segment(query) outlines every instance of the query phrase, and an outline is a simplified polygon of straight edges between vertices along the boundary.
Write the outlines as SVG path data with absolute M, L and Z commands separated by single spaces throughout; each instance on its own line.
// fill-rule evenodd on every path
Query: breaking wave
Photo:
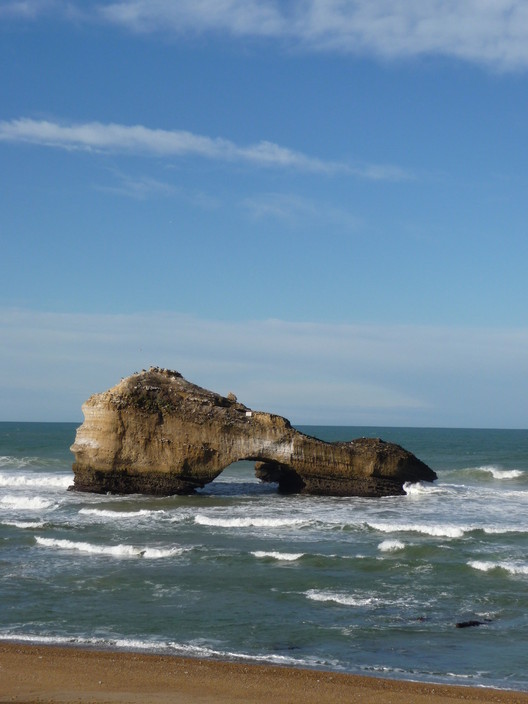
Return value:
M 14 527 L 22 529 L 36 529 L 43 528 L 47 525 L 43 522 L 39 521 L 2 521 L 3 525 Z
M 0 474 L 0 486 L 7 487 L 31 487 L 54 488 L 67 489 L 71 484 L 73 480 L 72 476 L 42 475 L 35 474 L 31 475 L 23 475 L 19 476 L 11 474 Z
M 202 643 L 180 643 L 173 641 L 125 638 L 104 638 L 80 636 L 53 636 L 19 633 L 0 633 L 0 642 L 8 642 L 50 645 L 72 645 L 110 648 L 119 650 L 175 654 L 185 656 L 204 659 L 208 658 L 236 660 L 301 667 L 318 668 L 323 664 L 327 667 L 340 668 L 340 663 L 334 659 L 327 659 L 323 661 L 314 656 L 297 657 L 281 655 L 276 653 L 253 654 L 212 648 Z
M 403 489 L 407 496 L 414 497 L 442 493 L 446 493 L 446 488 L 442 486 L 438 486 L 431 483 L 417 482 L 405 482 L 403 485 Z
M 251 554 L 258 558 L 272 558 L 277 560 L 288 561 L 295 561 L 303 557 L 304 553 L 283 553 L 276 551 L 253 551 Z
M 447 524 L 411 524 L 387 523 L 367 522 L 366 525 L 375 530 L 386 533 L 414 532 L 435 537 L 461 538 L 468 529 L 453 525 Z
M 489 465 L 491 466 L 485 466 L 477 467 L 478 471 L 485 472 L 491 474 L 494 479 L 502 480 L 513 479 L 523 476 L 524 472 L 516 469 L 512 470 L 502 470 L 497 467 Z
M 94 509 L 84 508 L 79 510 L 79 514 L 98 516 L 98 517 L 116 519 L 116 520 L 123 519 L 128 519 L 149 516 L 153 515 L 164 514 L 165 510 L 152 510 L 142 509 L 135 511 L 123 511 L 103 509 Z
M 37 464 L 40 458 L 34 457 L 27 457 L 19 458 L 11 456 L 0 456 L 0 467 L 19 468 L 30 466 Z
M 378 546 L 378 549 L 382 552 L 392 552 L 406 548 L 404 543 L 398 540 L 390 540 L 390 539 L 381 542 Z
M 40 497 L 30 497 L 24 496 L 6 495 L 0 499 L 0 504 L 8 508 L 15 509 L 42 510 L 57 506 L 51 500 Z
M 156 559 L 180 555 L 186 550 L 180 547 L 164 548 L 141 547 L 126 545 L 105 546 L 93 544 L 85 542 L 79 542 L 62 539 L 43 538 L 35 535 L 35 539 L 38 545 L 63 550 L 75 551 L 95 555 L 106 555 L 116 557 L 142 557 L 148 559 Z
M 330 591 L 311 589 L 303 593 L 307 598 L 314 601 L 323 602 L 333 602 L 341 605 L 350 606 L 355 606 L 359 607 L 372 605 L 378 603 L 380 600 L 375 597 L 359 597 Z
M 519 574 L 528 575 L 528 564 L 521 564 L 511 561 L 488 561 L 472 560 L 467 563 L 472 568 L 482 571 L 487 572 L 497 569 L 501 569 L 511 574 L 517 575 Z
M 306 523 L 306 521 L 300 519 L 244 517 L 242 518 L 221 518 L 211 517 L 201 514 L 197 514 L 194 519 L 195 523 L 199 525 L 228 528 L 245 527 L 273 528 L 280 527 L 289 527 L 298 526 Z

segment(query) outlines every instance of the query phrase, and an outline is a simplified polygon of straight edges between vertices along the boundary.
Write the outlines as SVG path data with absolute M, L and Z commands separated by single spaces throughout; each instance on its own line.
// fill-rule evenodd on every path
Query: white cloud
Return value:
M 443 55 L 502 68 L 528 67 L 528 6 L 524 0 L 293 0 L 283 3 L 272 0 L 180 0 L 176 3 L 171 0 L 123 0 L 99 4 L 99 11 L 104 20 L 124 26 L 135 32 L 168 31 L 183 35 L 189 32 L 226 32 L 239 37 L 259 37 L 284 39 L 312 49 L 361 54 L 373 54 L 387 58 L 433 55 Z
M 153 129 L 139 125 L 104 124 L 97 122 L 70 125 L 23 118 L 0 122 L 0 141 L 22 142 L 65 149 L 142 154 L 161 157 L 193 156 L 226 161 L 248 162 L 260 166 L 287 168 L 326 173 L 347 170 L 346 165 L 317 159 L 266 141 L 251 146 L 239 146 L 229 140 L 204 136 L 181 130 L 171 130 Z
M 118 181 L 118 185 L 106 186 L 97 186 L 96 189 L 100 191 L 112 193 L 140 200 L 144 200 L 153 196 L 168 197 L 177 196 L 181 196 L 181 189 L 167 182 L 152 178 L 147 176 L 133 177 L 118 172 L 115 175 Z
M 347 210 L 322 202 L 318 202 L 293 194 L 272 192 L 259 194 L 245 199 L 241 204 L 250 214 L 256 220 L 271 218 L 282 221 L 291 226 L 298 226 L 307 227 L 315 223 L 334 226 L 340 229 L 351 230 L 356 230 L 360 223 L 359 218 Z
M 87 8 L 80 4 L 76 6 L 74 0 L 0 0 L 0 20 L 4 19 L 32 21 L 36 21 L 41 17 L 49 15 L 61 18 L 68 21 L 88 21 L 91 17 L 93 22 L 93 13 L 88 13 Z
M 56 6 L 56 2 L 52 0 L 13 0 L 0 3 L 0 18 L 10 18 L 35 19 L 42 14 L 48 12 Z
M 187 37 L 195 33 L 227 34 L 237 38 L 277 39 L 289 46 L 297 46 L 309 50 L 380 56 L 385 59 L 394 59 L 425 56 L 445 56 L 485 65 L 498 69 L 526 69 L 528 65 L 528 6 L 525 0 L 289 0 L 283 3 L 276 0 L 102 0 L 89 5 L 73 0 L 11 0 L 0 4 L 0 18 L 34 19 L 46 13 L 77 21 L 100 21 L 123 27 L 135 33 L 161 32 Z
M 247 163 L 259 167 L 286 169 L 330 175 L 341 173 L 373 180 L 401 180 L 411 176 L 398 167 L 370 165 L 352 166 L 342 162 L 329 161 L 309 156 L 297 151 L 266 141 L 246 146 L 240 146 L 229 140 L 194 134 L 189 131 L 154 129 L 140 125 L 105 124 L 98 122 L 75 124 L 61 124 L 57 122 L 22 118 L 0 122 L 0 141 L 25 143 L 69 150 L 138 154 L 163 158 L 192 156 L 227 162 Z
M 193 382 L 224 394 L 233 391 L 241 401 L 254 408 L 280 413 L 297 423 L 371 425 L 426 425 L 500 427 L 527 427 L 528 411 L 524 382 L 528 375 L 528 329 L 474 329 L 416 326 L 346 325 L 290 322 L 277 320 L 229 322 L 207 320 L 174 313 L 115 315 L 64 314 L 0 309 L 0 327 L 3 344 L 0 349 L 0 418 L 6 420 L 78 420 L 82 402 L 92 393 L 105 390 L 130 373 L 155 364 L 176 369 Z
M 189 30 L 200 31 L 227 31 L 233 34 L 243 36 L 247 35 L 276 36 L 284 33 L 284 16 L 275 3 L 258 0 L 181 0 L 175 2 L 160 0 L 126 0 L 122 2 L 111 2 L 99 5 L 99 11 L 102 17 L 108 21 L 123 25 L 137 32 L 144 32 L 170 29 L 182 33 Z

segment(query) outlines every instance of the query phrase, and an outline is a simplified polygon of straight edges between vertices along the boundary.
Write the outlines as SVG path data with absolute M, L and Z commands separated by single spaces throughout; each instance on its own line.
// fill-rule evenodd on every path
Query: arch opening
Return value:
M 230 495 L 228 494 L 246 493 L 258 495 L 262 494 L 277 493 L 286 494 L 299 493 L 304 486 L 304 482 L 300 476 L 287 465 L 271 460 L 254 457 L 246 457 L 231 463 L 218 472 L 212 480 L 195 490 L 202 495 L 217 494 Z

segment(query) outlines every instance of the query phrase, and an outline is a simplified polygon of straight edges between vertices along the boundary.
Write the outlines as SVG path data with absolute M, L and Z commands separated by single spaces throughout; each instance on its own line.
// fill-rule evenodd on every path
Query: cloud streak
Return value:
M 441 55 L 488 65 L 503 69 L 528 67 L 528 8 L 524 0 L 497 0 L 493 2 L 479 2 L 475 0 L 292 0 L 286 4 L 270 0 L 181 0 L 177 3 L 167 0 L 122 0 L 118 2 L 100 3 L 98 10 L 104 21 L 116 24 L 138 33 L 171 32 L 180 35 L 190 32 L 203 33 L 228 33 L 236 37 L 254 37 L 278 39 L 299 44 L 309 49 L 358 54 L 371 54 L 387 58 L 404 58 L 416 56 Z
M 296 195 L 279 192 L 270 192 L 256 195 L 247 198 L 242 201 L 241 206 L 256 220 L 271 219 L 283 222 L 290 226 L 307 228 L 315 224 L 336 227 L 342 230 L 353 231 L 358 229 L 361 221 L 358 217 L 349 211 L 323 202 L 319 202 Z
M 528 7 L 525 0 L 497 0 L 484 2 L 479 0 L 290 0 L 284 3 L 272 0 L 111 0 L 96 2 L 90 5 L 72 0 L 12 0 L 0 4 L 0 18 L 34 20 L 45 14 L 53 14 L 67 20 L 104 23 L 121 27 L 138 34 L 160 33 L 189 38 L 192 34 L 229 35 L 235 38 L 251 38 L 282 41 L 287 47 L 300 47 L 305 50 L 376 56 L 386 59 L 403 59 L 428 56 L 444 56 L 487 66 L 497 70 L 528 69 Z
M 25 118 L 0 122 L 0 141 L 31 144 L 68 150 L 79 150 L 97 153 L 115 153 L 141 155 L 161 158 L 194 157 L 232 163 L 243 163 L 262 168 L 272 168 L 327 175 L 345 174 L 371 180 L 401 181 L 412 177 L 402 168 L 386 165 L 373 165 L 355 166 L 340 162 L 324 160 L 266 141 L 244 146 L 238 145 L 230 140 L 199 135 L 183 130 L 154 129 L 141 125 L 106 124 L 98 122 L 69 124 Z
M 506 427 L 527 427 L 528 415 L 524 381 L 528 373 L 528 329 L 466 328 L 394 325 L 390 326 L 308 323 L 273 320 L 227 322 L 174 313 L 152 313 L 121 315 L 44 313 L 38 311 L 0 310 L 0 332 L 4 343 L 0 349 L 0 420 L 78 420 L 82 402 L 92 393 L 106 389 L 130 373 L 154 364 L 177 369 L 191 381 L 225 394 L 232 390 L 249 407 L 281 413 L 297 423 L 369 425 L 404 425 Z
M 12 0 L 0 4 L 0 19 L 5 18 L 26 19 L 34 20 L 40 15 L 57 9 L 57 3 L 52 0 L 39 0 L 38 2 L 34 0 Z

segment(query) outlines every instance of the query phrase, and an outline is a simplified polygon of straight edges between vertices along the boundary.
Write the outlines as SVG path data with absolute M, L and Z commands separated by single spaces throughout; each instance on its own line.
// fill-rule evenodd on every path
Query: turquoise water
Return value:
M 0 423 L 0 640 L 84 645 L 265 662 L 409 679 L 528 689 L 526 654 L 528 650 L 528 431 L 389 428 L 303 427 L 303 431 L 327 440 L 346 440 L 362 436 L 375 436 L 404 445 L 436 470 L 440 479 L 433 485 L 412 485 L 405 496 L 379 499 L 279 496 L 274 487 L 257 482 L 250 462 L 236 463 L 195 496 L 166 498 L 99 496 L 66 491 L 72 480 L 70 447 L 77 425 Z M 483 625 L 461 629 L 455 623 L 475 619 Z

